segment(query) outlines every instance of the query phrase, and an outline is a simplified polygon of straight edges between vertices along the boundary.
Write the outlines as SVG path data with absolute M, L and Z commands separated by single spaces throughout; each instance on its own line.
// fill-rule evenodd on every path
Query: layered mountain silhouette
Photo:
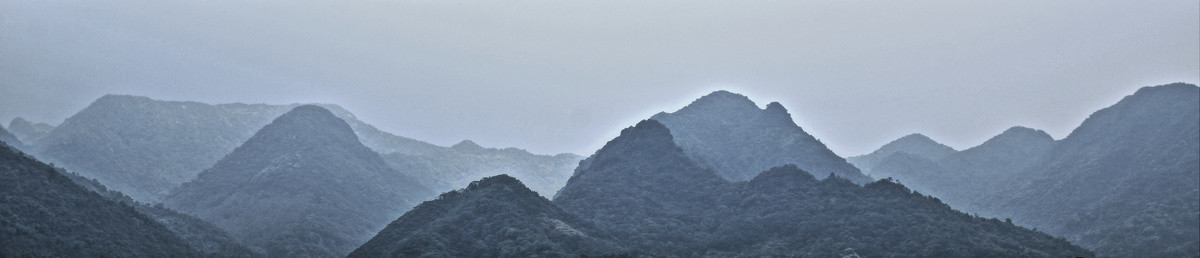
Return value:
M 9 125 L 9 130 L 19 139 L 23 142 L 32 143 L 37 142 L 40 138 L 44 136 L 54 129 L 54 126 L 43 123 L 34 123 L 19 117 L 12 119 Z
M 1153 257 L 1190 256 L 1200 252 L 1200 204 L 1200 88 L 1193 85 L 1179 83 L 1143 88 L 1112 106 L 1095 112 L 1063 140 L 1055 141 L 1043 131 L 1020 127 L 1012 128 L 978 146 L 938 159 L 910 158 L 908 162 L 881 163 L 868 170 L 873 174 L 886 174 L 940 198 L 958 209 L 991 217 L 1010 217 L 1018 224 L 1037 228 L 1095 250 L 1099 255 L 1120 257 L 1149 256 Z M 938 173 L 943 176 L 926 176 Z
M 515 178 L 505 175 L 498 175 L 474 182 L 464 189 L 445 193 L 433 200 L 422 203 L 393 222 L 373 238 L 350 254 L 350 257 L 524 257 L 544 256 L 553 257 L 618 253 L 619 248 L 604 235 L 600 235 L 590 223 L 563 211 L 546 199 L 526 187 Z
M 325 108 L 312 105 L 301 105 L 282 115 L 261 129 L 247 141 L 190 182 L 184 184 L 165 200 L 168 206 L 208 221 L 227 231 L 236 239 L 271 256 L 343 256 L 367 240 L 390 221 L 422 200 L 433 195 L 427 188 L 387 166 L 377 153 L 362 144 L 348 124 Z
M 746 96 L 726 91 L 716 91 L 700 98 L 673 113 L 658 113 L 650 118 L 660 122 L 670 129 L 676 142 L 696 164 L 711 169 L 722 178 L 732 181 L 747 181 L 762 171 L 786 164 L 794 164 L 816 176 L 836 175 L 861 184 L 872 180 L 831 151 L 822 143 L 795 124 L 787 110 L 780 103 L 774 102 L 761 109 Z
M 0 148 L 0 197 L 0 252 L 0 256 L 11 257 L 31 257 L 35 256 L 64 257 L 182 257 L 200 255 L 164 226 L 129 206 L 116 201 L 109 200 L 76 184 L 52 167 L 14 150 L 5 145 Z
M 99 99 L 64 122 L 32 145 L 33 153 L 41 159 L 53 162 L 129 195 L 139 201 L 152 203 L 158 201 L 182 183 L 192 179 L 247 140 L 259 129 L 277 117 L 300 105 L 227 104 L 213 105 L 195 102 L 163 101 L 138 96 L 108 95 Z M 531 180 L 535 189 L 558 189 L 569 175 L 573 167 L 561 167 L 561 163 L 577 156 L 569 155 L 565 158 L 497 150 L 477 155 L 461 155 L 453 149 L 387 133 L 359 120 L 351 113 L 336 105 L 320 105 L 347 122 L 363 144 L 380 153 L 406 157 L 392 163 L 408 165 L 397 169 L 412 170 L 415 177 L 433 174 L 416 171 L 470 171 L 466 180 L 508 172 L 516 177 Z M 467 181 L 438 178 L 418 178 L 425 183 L 445 183 L 429 185 L 446 190 L 461 188 Z M 497 157 L 497 161 L 481 158 L 479 163 L 455 158 L 476 158 L 476 156 Z M 515 168 L 539 167 L 535 170 L 508 171 Z M 544 184 L 536 178 L 553 177 Z
M 1040 130 L 1017 126 L 1008 129 L 977 146 L 961 151 L 956 151 L 919 134 L 908 135 L 889 143 L 870 154 L 848 158 L 851 162 L 873 177 L 896 179 L 915 190 L 935 196 L 959 210 L 971 213 L 981 214 L 986 217 L 997 216 L 989 206 L 993 197 L 1012 190 L 1013 186 L 1027 182 L 1029 176 L 1022 176 L 1022 171 L 1044 154 L 1055 142 L 1050 135 Z
M 869 256 L 1092 256 L 1090 252 L 1063 240 L 997 220 L 971 216 L 951 209 L 935 198 L 915 193 L 901 185 L 885 180 L 861 186 L 835 175 L 819 180 L 793 164 L 766 170 L 747 182 L 727 182 L 712 170 L 695 164 L 673 138 L 671 130 L 655 120 L 645 120 L 626 130 L 582 163 L 567 184 L 554 199 L 554 203 L 564 210 L 595 223 L 600 231 L 612 235 L 616 242 L 633 254 L 659 256 L 822 256 L 845 254 Z
M 1200 252 L 1200 192 L 1200 87 L 1181 83 L 1143 88 L 1112 106 L 1095 112 L 1070 134 L 1051 149 L 1024 173 L 1031 176 L 1029 182 L 1011 195 L 1001 196 L 997 212 L 1011 214 L 1015 221 L 1037 227 L 1095 249 L 1099 254 L 1117 256 L 1193 256 Z

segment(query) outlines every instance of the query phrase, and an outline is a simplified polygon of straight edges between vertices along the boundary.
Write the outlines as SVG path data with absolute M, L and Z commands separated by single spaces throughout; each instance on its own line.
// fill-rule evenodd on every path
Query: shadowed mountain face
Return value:
M 364 242 L 392 219 L 432 194 L 428 189 L 387 166 L 377 153 L 361 144 L 349 125 L 326 109 L 317 106 L 305 105 L 295 108 L 261 129 L 245 143 L 189 183 L 184 184 L 165 200 L 168 205 L 181 211 L 212 222 L 252 248 L 258 248 L 270 256 L 343 256 Z
M 631 253 L 655 256 L 823 256 L 846 253 L 868 256 L 1092 256 L 1090 252 L 1059 239 L 994 219 L 979 218 L 955 211 L 934 198 L 915 193 L 901 185 L 888 181 L 879 181 L 860 186 L 834 175 L 821 181 L 792 164 L 771 169 L 746 182 L 727 182 L 708 169 L 695 164 L 676 143 L 667 127 L 653 120 L 647 120 L 627 129 L 583 162 L 553 201 L 562 209 L 595 223 L 600 231 L 612 235 L 615 241 Z
M 53 126 L 43 123 L 33 123 L 22 118 L 19 117 L 12 120 L 9 125 L 10 132 L 23 142 L 30 143 L 34 143 L 54 129 Z
M 1029 182 L 1012 195 L 1002 196 L 998 211 L 1010 215 L 1020 223 L 1038 227 L 1096 249 L 1099 254 L 1118 256 L 1186 256 L 1200 253 L 1200 193 L 1200 88 L 1194 85 L 1178 83 L 1169 85 L 1143 88 L 1112 106 L 1095 112 L 1068 136 L 1025 172 L 1030 177 Z
M 563 256 L 590 255 L 614 253 L 618 250 L 615 244 L 596 231 L 591 224 L 561 210 L 545 198 L 527 188 L 516 179 L 505 175 L 499 175 L 471 183 L 466 189 L 444 193 L 436 199 L 423 203 L 390 224 L 369 241 L 348 256 L 353 257 L 504 257 Z
M 43 256 L 54 257 L 183 257 L 199 255 L 183 241 L 162 225 L 131 207 L 118 202 L 109 200 L 76 184 L 50 166 L 4 146 L 0 146 L 0 197 L 0 251 L 0 256 L 11 257 Z
M 674 140 L 692 160 L 703 167 L 710 168 L 720 177 L 732 181 L 746 181 L 769 168 L 786 164 L 794 164 L 821 177 L 831 174 L 862 184 L 871 180 L 859 170 L 831 151 L 822 143 L 795 124 L 787 110 L 780 103 L 769 103 L 765 109 L 759 109 L 756 104 L 745 96 L 725 91 L 717 91 L 700 98 L 674 113 L 658 113 L 651 118 L 664 124 L 674 134 Z
M 88 177 L 95 178 L 105 185 L 125 193 L 142 202 L 157 202 L 174 188 L 195 177 L 248 139 L 274 118 L 300 105 L 225 104 L 215 105 L 194 102 L 160 101 L 143 97 L 108 95 L 99 99 L 41 138 L 33 147 L 35 155 Z M 530 179 L 537 186 L 556 189 L 562 185 L 573 167 L 562 167 L 558 165 L 562 160 L 540 155 L 518 155 L 503 151 L 493 151 L 472 155 L 459 154 L 452 149 L 386 133 L 355 118 L 353 114 L 335 105 L 320 105 L 347 122 L 363 144 L 380 153 L 408 157 L 398 164 L 408 165 L 397 169 L 420 171 L 471 171 L 466 175 L 499 174 L 500 170 L 538 167 L 527 174 L 513 172 L 517 177 Z M 471 161 L 475 156 L 496 157 L 499 161 L 482 158 L 480 162 Z M 442 182 L 446 180 L 420 178 L 426 182 Z M 544 184 L 537 178 L 547 178 Z M 413 176 L 424 176 L 414 171 Z M 461 185 L 446 183 L 456 188 Z M 504 169 L 491 169 L 499 165 Z
M 872 153 L 848 158 L 847 161 L 862 170 L 866 174 L 878 178 L 887 177 L 891 175 L 877 175 L 872 173 L 871 169 L 894 153 L 906 153 L 921 158 L 933 161 L 939 160 L 958 151 L 950 147 L 937 142 L 924 135 L 918 134 L 911 134 L 888 143 L 883 146 Z

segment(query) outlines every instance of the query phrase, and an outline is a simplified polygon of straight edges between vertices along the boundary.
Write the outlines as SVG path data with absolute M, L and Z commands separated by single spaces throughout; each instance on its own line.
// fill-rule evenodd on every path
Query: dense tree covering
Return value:
M 423 203 L 390 224 L 371 240 L 351 253 L 349 257 L 413 257 L 422 256 L 445 257 L 501 257 L 564 256 L 610 254 L 618 251 L 617 246 L 595 230 L 591 224 L 559 209 L 548 200 L 527 188 L 516 179 L 505 175 L 498 175 L 474 182 L 464 189 L 443 194 L 436 199 Z
M 211 168 L 203 172 L 194 180 L 184 184 L 165 200 L 168 206 L 211 222 L 224 230 L 249 247 L 259 249 L 269 256 L 285 257 L 306 256 L 343 256 L 366 241 L 389 222 L 419 202 L 435 195 L 428 189 L 387 166 L 377 153 L 362 144 L 347 123 L 322 107 L 306 105 L 298 107 L 274 120 Z
M 696 256 L 705 255 L 830 256 L 848 251 L 867 256 L 1092 256 L 1091 252 L 1071 244 L 1065 240 L 996 220 L 976 217 L 955 211 L 935 198 L 916 193 L 887 179 L 861 186 L 833 175 L 820 181 L 793 165 L 772 169 L 747 182 L 731 183 L 693 163 L 674 142 L 668 129 L 657 121 L 647 120 L 627 129 L 582 163 L 568 183 L 553 201 L 563 209 L 595 223 L 600 230 L 614 236 L 614 240 L 634 254 Z
M 582 157 L 573 154 L 545 155 L 536 155 L 520 149 L 512 148 L 499 149 L 482 147 L 470 141 L 463 141 L 449 148 L 436 148 L 423 153 L 414 154 L 394 153 L 382 155 L 387 163 L 402 173 L 406 173 L 437 192 L 443 192 L 463 188 L 474 179 L 503 174 L 507 174 L 519 179 L 542 196 L 551 197 L 565 184 L 571 173 Z
M 650 118 L 660 122 L 670 129 L 676 142 L 696 164 L 713 170 L 718 176 L 731 181 L 747 181 L 762 171 L 785 164 L 795 164 L 804 170 L 812 172 L 816 176 L 825 176 L 831 173 L 861 184 L 872 180 L 834 153 L 818 140 L 807 133 L 794 122 L 786 109 L 777 102 L 768 104 L 765 109 L 759 109 L 755 103 L 745 96 L 727 91 L 716 91 L 698 99 L 690 104 L 673 113 L 659 113 Z
M 0 248 L 0 256 L 11 257 L 26 256 L 75 257 L 183 257 L 200 255 L 167 228 L 129 206 L 117 201 L 109 200 L 76 184 L 52 167 L 3 145 L 0 149 Z

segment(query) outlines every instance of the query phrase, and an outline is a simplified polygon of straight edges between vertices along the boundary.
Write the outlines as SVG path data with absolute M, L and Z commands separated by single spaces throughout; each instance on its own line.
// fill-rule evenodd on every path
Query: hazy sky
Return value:
M 657 112 L 675 110 L 710 91 L 724 89 L 745 94 L 761 105 L 781 101 L 801 126 L 843 156 L 866 153 L 891 140 L 918 131 L 958 149 L 974 146 L 1016 124 L 1041 129 L 1061 139 L 1095 110 L 1110 105 L 1143 86 L 1200 80 L 1200 1 L 652 1 L 215 1 L 48 1 L 0 0 L 0 118 L 5 124 L 15 116 L 56 124 L 107 93 L 142 95 L 158 99 L 258 103 L 324 102 L 338 104 L 386 131 L 446 146 L 468 138 L 488 147 L 521 147 L 540 154 L 570 152 L 587 155 L 628 126 Z

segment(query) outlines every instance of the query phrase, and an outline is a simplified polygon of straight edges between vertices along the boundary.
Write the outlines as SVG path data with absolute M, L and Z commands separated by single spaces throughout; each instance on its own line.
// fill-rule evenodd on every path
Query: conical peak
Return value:
M 879 149 L 881 151 L 890 152 L 908 150 L 915 148 L 929 148 L 931 147 L 940 149 L 945 148 L 950 148 L 922 134 L 914 133 L 915 134 L 910 134 L 890 142 Z
M 606 143 L 604 147 L 597 151 L 593 156 L 599 159 L 605 159 L 600 157 L 626 156 L 630 156 L 642 158 L 650 158 L 643 155 L 656 155 L 664 153 L 678 153 L 682 156 L 682 149 L 675 144 L 674 139 L 667 127 L 656 120 L 650 119 L 641 121 L 633 127 L 626 128 L 621 131 L 620 135 Z
M 328 110 L 317 105 L 301 105 L 280 116 L 257 133 L 254 138 L 271 137 L 284 137 L 301 140 L 318 141 L 325 139 L 341 142 L 358 142 L 358 138 L 348 124 Z
M 1044 131 L 1020 126 L 1015 126 L 1006 130 L 992 139 L 1022 139 L 1027 140 L 1048 141 L 1052 141 L 1054 140 L 1049 134 Z
M 470 140 L 464 140 L 452 146 L 451 147 L 451 148 L 459 150 L 477 150 L 484 149 L 483 147 L 474 142 Z
M 670 130 L 664 125 L 658 121 L 653 119 L 648 119 L 640 121 L 637 125 L 624 129 L 623 129 L 619 136 L 612 141 L 626 140 L 631 138 L 642 139 L 652 139 L 667 140 L 664 142 L 673 143 L 673 137 L 670 133 Z
M 752 184 L 771 183 L 791 183 L 814 182 L 818 180 L 815 177 L 809 173 L 799 168 L 793 164 L 785 164 L 787 165 L 772 168 L 759 174 L 750 181 Z

